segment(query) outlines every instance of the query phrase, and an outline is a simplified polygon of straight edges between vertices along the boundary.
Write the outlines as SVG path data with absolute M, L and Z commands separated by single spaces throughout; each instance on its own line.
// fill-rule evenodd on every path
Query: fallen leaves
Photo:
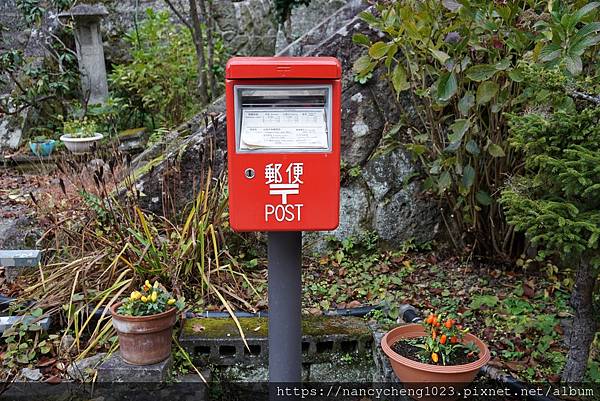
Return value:
M 204 326 L 199 323 L 197 323 L 192 326 L 192 331 L 196 333 L 197 333 L 201 332 L 205 330 L 205 326 Z

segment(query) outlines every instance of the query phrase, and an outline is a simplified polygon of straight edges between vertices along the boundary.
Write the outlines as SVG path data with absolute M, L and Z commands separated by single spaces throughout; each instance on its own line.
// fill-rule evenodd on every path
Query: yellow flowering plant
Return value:
M 147 279 L 141 289 L 132 292 L 129 297 L 125 298 L 117 311 L 118 314 L 128 316 L 146 316 L 158 314 L 166 311 L 172 308 L 176 308 L 180 311 L 184 309 L 185 305 L 185 301 L 183 297 L 175 299 L 157 280 L 152 285 Z

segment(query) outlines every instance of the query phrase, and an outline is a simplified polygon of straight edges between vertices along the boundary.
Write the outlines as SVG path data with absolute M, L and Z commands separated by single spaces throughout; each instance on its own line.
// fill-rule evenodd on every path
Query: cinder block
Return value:
M 245 347 L 236 325 L 232 319 L 224 318 L 199 318 L 186 320 L 179 340 L 182 345 L 195 361 L 201 364 L 210 363 L 219 366 L 229 366 L 238 364 L 242 366 L 254 366 L 266 363 L 268 359 L 268 318 L 239 318 L 249 349 Z M 316 363 L 331 361 L 332 354 L 362 354 L 371 352 L 372 340 L 372 335 L 370 330 L 363 319 L 355 317 L 333 316 L 303 316 L 302 327 L 303 332 L 302 343 L 303 363 Z

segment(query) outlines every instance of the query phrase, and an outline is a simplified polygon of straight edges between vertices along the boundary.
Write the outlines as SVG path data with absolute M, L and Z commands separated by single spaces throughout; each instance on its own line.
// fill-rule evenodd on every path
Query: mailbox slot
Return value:
M 295 85 L 285 86 L 263 85 L 236 85 L 234 91 L 236 152 L 241 153 L 330 153 L 332 149 L 332 122 L 331 103 L 332 89 L 331 85 Z

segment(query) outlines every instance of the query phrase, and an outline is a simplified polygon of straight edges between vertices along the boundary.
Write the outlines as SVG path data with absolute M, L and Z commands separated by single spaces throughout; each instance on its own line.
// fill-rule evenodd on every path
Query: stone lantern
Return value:
M 88 104 L 102 104 L 108 99 L 108 88 L 103 47 L 100 29 L 100 20 L 109 13 L 103 5 L 96 5 L 80 4 L 75 6 L 68 11 L 60 14 L 59 17 L 73 18 L 75 22 L 75 36 L 78 61 L 81 78 L 81 83 L 84 99 L 88 99 Z

